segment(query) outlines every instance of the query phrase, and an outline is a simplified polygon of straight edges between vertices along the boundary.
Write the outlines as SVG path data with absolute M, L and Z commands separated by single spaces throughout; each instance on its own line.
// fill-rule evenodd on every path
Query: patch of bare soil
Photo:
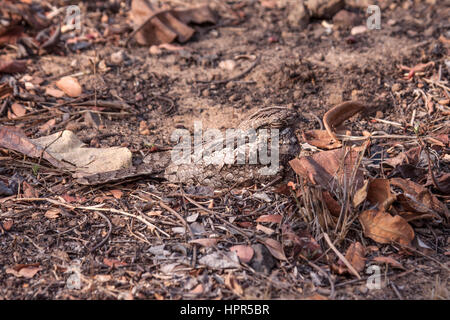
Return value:
M 187 42 L 165 45 L 140 46 L 134 37 L 124 46 L 135 26 L 130 19 L 131 1 L 80 1 L 81 30 L 63 30 L 57 38 L 58 23 L 65 24 L 66 1 L 10 1 L 0 4 L 0 17 L 12 22 L 9 29 L 0 25 L 0 136 L 0 299 L 448 299 L 450 239 L 448 224 L 449 194 L 450 35 L 449 10 L 444 1 L 373 1 L 381 10 L 381 29 L 364 29 L 369 16 L 366 1 L 342 1 L 344 13 L 310 17 L 306 23 L 296 23 L 292 1 L 270 0 L 205 1 L 218 17 L 215 23 L 187 23 L 195 32 Z M 243 119 L 263 108 L 282 105 L 300 113 L 296 133 L 303 151 L 269 185 L 256 182 L 247 188 L 230 185 L 228 189 L 167 183 L 161 176 L 132 176 L 98 185 L 80 185 L 67 167 L 50 164 L 42 149 L 33 156 L 24 150 L 24 142 L 70 129 L 89 148 L 127 147 L 132 153 L 132 165 L 139 166 L 149 154 L 174 147 L 171 135 L 175 129 L 186 129 L 193 133 L 194 121 L 201 121 L 204 128 L 236 128 Z M 324 128 L 323 115 L 333 107 L 349 100 L 359 100 L 366 108 L 345 122 L 352 137 L 366 138 L 347 141 L 328 154 L 304 133 Z M 77 85 L 68 88 L 55 83 L 65 76 L 73 77 L 83 91 L 76 95 Z M 200 4 L 196 1 L 160 1 L 182 10 Z M 13 126 L 25 132 L 21 141 L 8 138 Z M 324 173 L 335 179 L 335 184 L 320 184 Z M 5 65 L 8 59 L 25 60 L 26 64 Z M 345 156 L 356 154 L 350 164 Z M 373 288 L 366 286 L 374 281 L 380 286 Z M 350 171 L 340 170 L 351 164 Z

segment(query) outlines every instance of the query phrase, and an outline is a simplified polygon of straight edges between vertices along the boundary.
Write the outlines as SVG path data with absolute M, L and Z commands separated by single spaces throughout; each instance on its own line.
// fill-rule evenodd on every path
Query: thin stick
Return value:
M 194 240 L 194 235 L 189 225 L 186 221 L 180 214 L 170 207 L 165 204 L 164 202 L 160 201 L 160 206 L 168 211 L 174 215 L 184 226 L 187 230 L 190 236 L 191 240 Z M 192 268 L 193 266 L 194 268 L 196 264 L 197 252 L 197 247 L 194 243 L 193 250 Z
M 37 201 L 45 201 L 53 204 L 62 206 L 71 209 L 76 209 L 94 211 L 98 211 L 109 212 L 126 216 L 136 219 L 149 226 L 152 232 L 156 229 L 170 239 L 170 235 L 165 232 L 153 224 L 141 217 L 130 213 L 112 208 L 107 208 L 87 206 L 75 206 L 64 203 L 48 198 L 21 198 L 17 199 L 9 199 L 14 202 L 25 201 L 30 201 L 28 202 Z
M 235 76 L 228 79 L 223 80 L 207 81 L 203 81 L 199 80 L 195 82 L 199 83 L 204 83 L 219 84 L 223 84 L 239 79 L 250 72 L 258 63 L 260 61 L 260 57 L 257 57 L 253 64 L 249 66 L 249 67 L 239 74 Z
M 332 300 L 334 297 L 335 293 L 335 289 L 334 282 L 331 277 L 327 272 L 323 270 L 318 266 L 309 260 L 301 254 L 299 254 L 300 257 L 305 260 L 308 264 L 326 277 L 327 277 L 328 280 L 330 284 L 330 287 L 331 291 L 329 296 Z
M 107 222 L 108 226 L 108 231 L 106 236 L 97 244 L 88 251 L 91 252 L 91 253 L 104 244 L 109 238 L 112 232 L 112 226 L 111 222 L 107 216 L 100 212 L 95 212 L 100 216 Z
M 200 209 L 204 210 L 204 211 L 213 215 L 222 222 L 227 225 L 234 229 L 236 231 L 243 236 L 249 241 L 249 239 L 248 235 L 239 228 L 235 226 L 231 223 L 219 216 L 217 213 L 202 206 L 197 202 L 192 199 L 183 193 L 184 198 L 190 202 L 192 204 L 193 204 Z
M 360 280 L 361 280 L 361 276 L 359 274 L 349 262 L 336 248 L 331 241 L 327 233 L 323 233 L 323 235 L 326 241 L 330 247 L 336 254 L 341 260 L 356 277 Z

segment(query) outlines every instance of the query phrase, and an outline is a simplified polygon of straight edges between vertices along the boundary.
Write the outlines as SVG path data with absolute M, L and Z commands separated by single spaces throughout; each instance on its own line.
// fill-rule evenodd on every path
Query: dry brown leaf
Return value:
M 23 195 L 26 198 L 36 198 L 40 195 L 39 194 L 30 184 L 25 181 L 22 183 Z
M 361 243 L 359 242 L 355 242 L 357 243 L 352 243 L 347 250 L 345 257 L 355 269 L 356 271 L 360 272 L 364 269 L 365 265 L 365 250 Z
M 357 207 L 366 200 L 368 189 L 369 182 L 366 180 L 364 183 L 364 185 L 356 191 L 354 195 L 352 201 L 354 209 L 355 208 Z
M 375 257 L 371 260 L 375 262 L 385 263 L 391 265 L 392 267 L 405 270 L 405 269 L 402 264 L 393 258 L 392 257 L 384 256 L 378 256 L 380 257 Z
M 198 284 L 197 286 L 190 291 L 188 292 L 191 294 L 198 295 L 203 293 L 204 289 L 202 284 Z
M 216 21 L 215 15 L 207 5 L 181 10 L 170 10 L 159 14 L 146 24 L 136 35 L 136 41 L 141 45 L 155 45 L 163 43 L 171 43 L 177 39 L 180 42 L 185 42 L 189 40 L 196 31 L 187 25 L 189 23 L 195 23 L 199 24 L 208 22 L 215 23 Z M 130 17 L 136 28 L 140 26 L 152 15 L 161 10 L 152 6 L 148 1 L 142 0 L 133 0 L 131 6 Z
M 40 267 L 39 263 L 34 263 L 32 264 L 19 264 L 15 266 L 12 268 L 8 268 L 6 269 L 6 273 L 12 274 L 17 277 L 33 278 L 42 268 Z
M 63 97 L 65 93 L 63 91 L 53 88 L 46 88 L 45 93 L 45 95 L 48 95 L 57 98 L 61 98 Z
M 347 181 L 346 181 L 345 185 L 352 185 L 359 189 L 363 184 L 363 176 L 362 171 L 358 168 L 355 178 L 355 181 L 350 181 L 353 171 L 358 159 L 359 152 L 353 149 L 347 152 L 345 149 L 338 149 L 336 150 L 322 151 L 309 156 L 294 159 L 289 162 L 294 171 L 299 175 L 308 179 L 311 183 L 319 185 L 326 189 L 334 188 L 344 185 L 344 176 Z
M 8 74 L 24 72 L 26 69 L 26 61 L 24 60 L 16 60 L 0 58 L 0 73 L 10 73 Z
M 53 208 L 46 211 L 47 212 L 43 215 L 49 219 L 54 219 L 58 218 L 61 213 L 61 210 L 57 208 Z
M 379 209 L 383 210 L 387 210 L 393 202 L 395 200 L 395 196 L 391 194 L 389 179 L 372 179 L 369 183 L 368 191 L 367 196 L 367 200 L 371 202 L 372 205 L 377 205 Z
M 123 266 L 127 266 L 127 264 L 128 263 L 124 262 L 114 259 L 104 258 L 103 261 L 104 264 L 111 268 L 115 268 Z
M 13 224 L 13 220 L 5 220 L 2 224 L 2 226 L 3 230 L 8 231 L 12 228 Z
M 329 150 L 338 148 L 342 147 L 342 145 L 339 141 L 332 138 L 326 130 L 309 130 L 302 133 L 302 135 L 303 139 L 309 144 L 322 149 L 326 149 Z
M 259 224 L 256 226 L 256 230 L 259 231 L 263 232 L 268 235 L 270 236 L 271 235 L 275 233 L 275 230 L 272 229 Z
M 364 105 L 362 103 L 355 101 L 347 101 L 336 106 L 331 109 L 327 112 L 325 114 L 323 118 L 323 122 L 327 132 L 332 139 L 339 140 L 333 130 L 345 121 L 357 113 L 364 109 Z
M 392 216 L 388 213 L 376 210 L 366 210 L 359 216 L 359 220 L 363 228 L 364 234 L 365 236 L 370 238 L 379 243 L 384 243 L 397 242 L 403 245 L 409 246 L 414 237 L 414 232 L 411 226 L 400 216 Z
M 56 120 L 54 117 L 53 119 L 49 119 L 49 120 L 39 127 L 39 132 L 43 134 L 48 134 L 55 125 L 56 124 Z
M 256 221 L 257 222 L 263 222 L 276 223 L 280 224 L 282 220 L 282 216 L 278 214 L 273 214 L 271 215 L 263 215 L 257 218 Z
M 231 247 L 230 246 L 230 251 L 235 251 L 237 255 L 241 262 L 245 263 L 249 263 L 253 257 L 254 253 L 254 249 L 250 246 L 242 245 L 236 245 Z
M 396 197 L 398 201 L 406 211 L 411 211 L 423 214 L 431 214 L 438 220 L 442 217 L 449 220 L 449 213 L 447 207 L 443 204 L 427 189 L 421 185 L 411 181 L 399 178 L 392 178 L 390 181 L 391 185 L 399 188 L 404 192 Z
M 62 78 L 55 83 L 57 87 L 70 97 L 77 97 L 81 95 L 82 93 L 82 88 L 77 79 L 73 77 L 69 76 L 67 76 Z
M 211 247 L 216 245 L 218 241 L 218 239 L 210 238 L 202 238 L 198 239 L 194 239 L 189 241 L 189 243 L 193 243 L 198 244 L 205 247 Z
M 15 116 L 20 117 L 24 116 L 26 114 L 26 110 L 24 106 L 18 103 L 14 103 L 11 105 L 11 109 Z
M 109 190 L 109 191 L 114 198 L 117 199 L 121 199 L 123 195 L 123 192 L 122 191 L 117 189 L 112 189 L 114 190 Z
M 43 268 L 39 267 L 25 267 L 20 269 L 19 274 L 20 275 L 26 278 L 32 278 Z
M 282 245 L 277 241 L 273 239 L 267 238 L 269 239 L 266 239 L 262 242 L 267 248 L 273 256 L 277 259 L 286 261 L 287 259 L 284 252 Z

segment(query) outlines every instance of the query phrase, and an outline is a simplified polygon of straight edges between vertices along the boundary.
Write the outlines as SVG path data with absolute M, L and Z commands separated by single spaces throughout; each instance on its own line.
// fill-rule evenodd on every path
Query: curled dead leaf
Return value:
M 325 114 L 323 118 L 323 122 L 327 132 L 331 138 L 337 141 L 338 139 L 336 135 L 333 130 L 345 121 L 357 113 L 364 109 L 364 105 L 362 103 L 355 101 L 347 101 L 336 106 L 331 109 L 327 112 Z

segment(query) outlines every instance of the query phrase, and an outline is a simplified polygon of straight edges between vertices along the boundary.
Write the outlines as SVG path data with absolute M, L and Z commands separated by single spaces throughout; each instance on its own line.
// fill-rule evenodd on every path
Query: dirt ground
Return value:
M 126 101 L 133 109 L 106 111 L 94 125 L 86 120 L 85 107 L 57 106 L 71 97 L 53 98 L 36 89 L 33 94 L 44 99 L 39 101 L 8 97 L 8 103 L 19 102 L 26 106 L 28 117 L 14 120 L 2 109 L 0 124 L 19 126 L 30 139 L 69 129 L 90 147 L 128 147 L 133 154 L 133 163 L 138 165 L 151 150 L 171 147 L 170 135 L 176 127 L 192 130 L 194 121 L 202 121 L 203 128 L 232 129 L 246 116 L 262 108 L 277 105 L 293 108 L 302 114 L 297 136 L 305 130 L 320 128 L 320 120 L 328 109 L 344 101 L 357 99 L 367 105 L 366 112 L 353 117 L 350 126 L 356 136 L 365 130 L 415 136 L 412 126 L 402 133 L 387 122 L 375 122 L 374 118 L 408 125 L 413 114 L 423 131 L 431 127 L 448 136 L 448 105 L 429 114 L 419 91 L 431 90 L 431 85 L 423 80 L 439 72 L 441 84 L 449 85 L 450 65 L 448 44 L 440 40 L 450 38 L 450 7 L 446 1 L 375 1 L 381 7 L 381 29 L 351 35 L 354 25 L 366 25 L 366 7 L 346 5 L 345 9 L 356 14 L 361 22 L 339 24 L 333 19 L 312 18 L 304 29 L 287 23 L 288 7 L 270 6 L 270 1 L 210 1 L 220 16 L 218 23 L 195 26 L 196 34 L 178 50 L 162 49 L 156 54 L 132 41 L 127 48 L 120 43 L 128 36 L 130 1 L 124 1 L 118 8 L 100 0 L 80 3 L 83 27 L 89 33 L 99 33 L 95 39 L 74 41 L 50 53 L 29 56 L 28 71 L 13 76 L 20 80 L 24 74 L 43 81 L 36 86 L 43 88 L 65 75 L 75 75 L 84 90 L 82 98 Z M 408 253 L 396 244 L 380 244 L 364 236 L 359 221 L 354 221 L 345 239 L 335 245 L 342 254 L 357 240 L 366 248 L 366 266 L 359 281 L 353 274 L 336 272 L 327 261 L 338 260 L 323 238 L 315 237 L 327 257 L 309 264 L 285 247 L 287 260 L 274 258 L 265 247 L 258 247 L 261 261 L 227 268 L 229 248 L 236 245 L 258 245 L 263 237 L 282 241 L 282 224 L 264 223 L 265 229 L 257 228 L 257 217 L 278 213 L 293 230 L 307 230 L 294 196 L 280 191 L 294 175 L 290 167 L 290 177 L 274 185 L 216 190 L 206 187 L 186 187 L 147 177 L 94 186 L 79 185 L 71 177 L 45 164 L 35 173 L 37 160 L 0 148 L 0 180 L 7 185 L 14 181 L 26 181 L 34 193 L 32 198 L 47 198 L 56 201 L 18 201 L 26 196 L 21 186 L 13 196 L 0 196 L 0 297 L 2 299 L 339 299 L 449 299 L 448 261 L 450 230 L 444 223 L 437 225 L 426 220 L 414 221 L 415 235 L 430 249 Z M 381 262 L 381 289 L 369 290 L 366 285 L 371 258 L 382 255 L 396 258 L 401 266 Z M 212 245 L 194 244 L 173 210 L 189 223 L 197 239 L 219 239 Z M 433 66 L 409 78 L 399 65 L 412 66 L 433 61 Z M 403 141 L 376 140 L 373 149 L 386 150 Z M 256 62 L 255 66 L 239 79 L 215 85 L 214 80 L 230 79 Z M 450 196 L 431 190 L 449 208 Z M 228 59 L 236 64 L 231 71 L 218 65 Z M 378 167 L 366 170 L 366 176 L 381 177 Z M 111 57 L 122 49 L 124 58 L 116 64 Z M 56 119 L 47 131 L 41 128 L 50 119 Z M 15 51 L 12 46 L 2 46 L 0 53 Z M 440 169 L 448 174 L 448 156 Z M 213 257 L 222 263 L 209 263 L 203 257 Z M 177 5 L 190 6 L 190 1 L 180 0 Z M 115 210 L 95 211 L 97 205 Z M 240 229 L 252 234 L 246 238 L 240 234 Z M 187 193 L 194 203 L 186 200 L 182 193 Z M 51 210 L 57 210 L 57 217 L 51 217 Z M 105 35 L 113 27 L 119 30 Z M 448 154 L 448 144 L 442 152 Z

